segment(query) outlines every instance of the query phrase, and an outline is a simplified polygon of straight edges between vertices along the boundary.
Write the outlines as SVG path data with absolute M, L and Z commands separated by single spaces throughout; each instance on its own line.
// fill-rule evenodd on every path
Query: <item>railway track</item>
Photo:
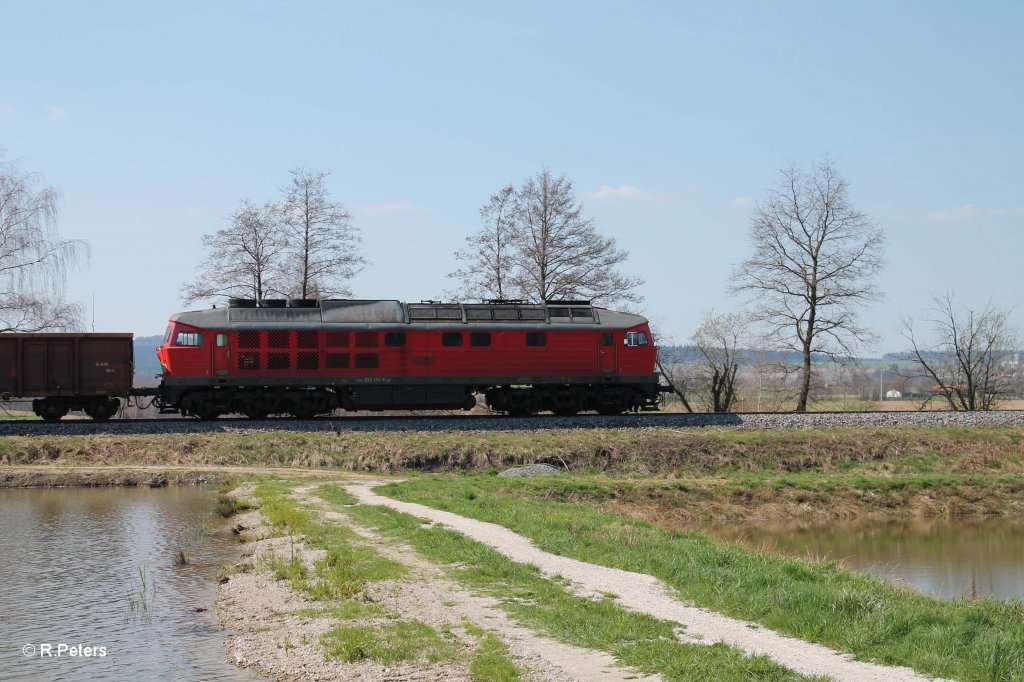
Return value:
M 391 415 L 324 417 L 306 420 L 279 418 L 263 419 L 229 418 L 207 421 L 190 418 L 146 419 L 113 419 L 105 422 L 86 419 L 68 419 L 58 422 L 18 419 L 0 419 L 0 436 L 73 435 L 105 434 L 109 435 L 206 433 L 290 432 L 295 433 L 332 432 L 443 431 L 518 431 L 568 429 L 721 428 L 755 430 L 812 428 L 819 429 L 878 427 L 939 427 L 1024 426 L 1024 409 L 983 412 L 851 412 L 694 414 L 650 413 L 609 416 L 598 415 L 514 417 L 494 415 Z

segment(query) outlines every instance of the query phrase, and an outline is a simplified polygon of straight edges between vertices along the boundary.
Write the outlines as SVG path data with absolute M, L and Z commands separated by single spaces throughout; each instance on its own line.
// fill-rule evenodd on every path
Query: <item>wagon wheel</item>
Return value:
M 69 413 L 69 405 L 53 402 L 44 399 L 39 404 L 37 413 L 44 421 L 51 422 L 59 421 L 63 417 Z
M 118 399 L 111 399 L 85 406 L 85 413 L 94 420 L 99 421 L 104 421 L 109 419 L 116 414 L 120 406 Z

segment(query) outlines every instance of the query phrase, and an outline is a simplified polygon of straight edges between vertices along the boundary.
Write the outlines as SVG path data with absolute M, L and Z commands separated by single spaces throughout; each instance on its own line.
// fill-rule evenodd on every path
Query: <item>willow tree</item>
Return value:
M 80 305 L 65 299 L 67 276 L 70 271 L 88 259 L 89 249 L 85 241 L 62 239 L 58 231 L 59 193 L 54 187 L 46 186 L 40 174 L 23 171 L 18 164 L 0 159 L 0 332 L 19 331 L 61 331 L 82 327 L 83 310 Z
M 761 324 L 780 349 L 797 350 L 802 357 L 796 412 L 806 411 L 811 387 L 812 355 L 821 354 L 833 357 L 852 357 L 856 348 L 874 337 L 859 321 L 859 313 L 866 304 L 883 298 L 875 280 L 883 265 L 884 235 L 871 219 L 850 202 L 848 181 L 827 158 L 807 172 L 793 165 L 779 171 L 779 184 L 754 208 L 749 236 L 753 252 L 733 273 L 731 291 L 749 296 L 753 319 Z

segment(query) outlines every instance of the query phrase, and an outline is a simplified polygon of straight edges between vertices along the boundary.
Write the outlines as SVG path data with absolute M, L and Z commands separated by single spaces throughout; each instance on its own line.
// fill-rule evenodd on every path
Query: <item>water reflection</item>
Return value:
M 50 679 L 62 680 L 101 679 L 251 680 L 256 678 L 227 664 L 223 647 L 224 631 L 209 610 L 216 597 L 216 572 L 222 564 L 236 559 L 239 550 L 223 523 L 210 525 L 211 495 L 195 488 L 175 487 L 164 489 L 62 489 L 0 490 L 0 677 L 5 680 Z M 59 644 L 105 647 L 107 656 L 40 656 L 41 644 L 51 644 L 54 655 Z M 174 565 L 178 547 L 185 548 L 189 565 Z M 35 646 L 35 656 L 24 656 L 24 645 Z
M 994 597 L 1000 599 L 1024 599 L 1024 520 L 986 517 L 967 519 L 916 519 L 886 522 L 866 520 L 788 523 L 746 522 L 700 526 L 693 529 L 756 549 L 768 548 L 790 555 L 841 561 L 844 566 L 869 572 L 882 578 L 909 585 L 922 592 L 943 599 L 963 597 Z

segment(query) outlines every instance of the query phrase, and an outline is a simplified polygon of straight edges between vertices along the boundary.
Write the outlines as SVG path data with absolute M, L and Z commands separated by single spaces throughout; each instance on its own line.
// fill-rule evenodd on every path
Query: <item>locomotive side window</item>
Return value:
M 446 332 L 442 334 L 442 345 L 452 347 L 463 346 L 463 337 L 461 332 Z
M 602 334 L 602 345 L 608 347 L 613 346 L 614 344 L 613 334 L 609 333 Z
M 199 332 L 179 332 L 176 337 L 175 341 L 175 345 L 180 346 L 199 347 L 203 346 L 203 334 Z
M 626 332 L 625 337 L 625 346 L 646 346 L 650 344 L 646 333 L 641 331 L 642 332 Z
M 378 346 L 378 336 L 376 332 L 355 332 L 355 347 L 370 348 Z
M 491 337 L 490 333 L 482 332 L 474 332 L 470 334 L 470 345 L 476 347 L 485 347 L 491 345 Z
M 406 336 L 404 332 L 386 332 L 384 338 L 384 345 L 388 347 L 404 347 L 406 344 Z
M 528 332 L 526 335 L 526 345 L 535 347 L 544 346 L 546 345 L 546 332 Z
M 227 347 L 228 343 L 227 335 L 220 333 L 216 335 L 216 345 L 219 347 Z

